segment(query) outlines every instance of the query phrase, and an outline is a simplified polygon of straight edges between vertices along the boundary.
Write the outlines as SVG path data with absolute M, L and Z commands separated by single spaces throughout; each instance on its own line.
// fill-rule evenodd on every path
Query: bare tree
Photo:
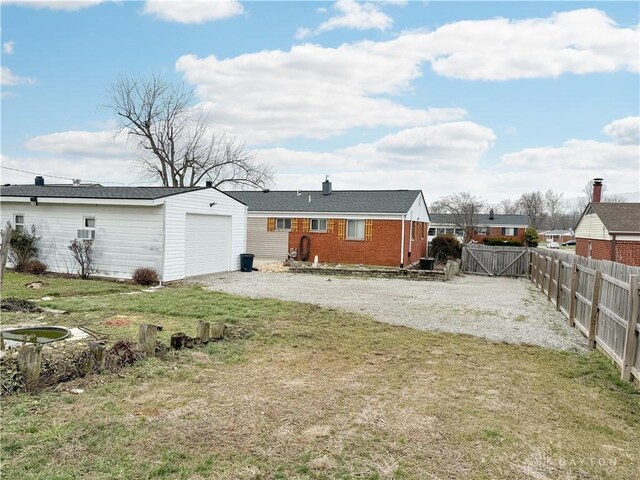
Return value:
M 603 201 L 603 202 L 608 203 L 625 203 L 628 201 L 627 200 L 624 196 L 615 194 L 610 194 L 612 195 L 605 195 Z
M 539 230 L 545 215 L 545 205 L 544 196 L 541 191 L 523 193 L 518 201 L 521 211 L 529 217 L 529 225 Z
M 186 89 L 183 83 L 172 84 L 155 75 L 147 79 L 134 79 L 124 76 L 113 84 L 109 92 L 109 107 L 117 116 L 119 131 L 127 133 L 141 151 L 140 163 L 143 169 L 153 178 L 159 179 L 164 186 L 194 186 L 209 178 L 216 187 L 226 183 L 263 188 L 273 180 L 273 172 L 268 165 L 257 161 L 253 154 L 246 149 L 245 143 L 210 129 L 207 116 L 195 106 L 193 92 Z
M 453 223 L 464 231 L 464 243 L 469 242 L 473 235 L 477 215 L 485 208 L 486 204 L 483 200 L 466 192 L 458 193 L 443 197 L 436 202 L 439 206 L 440 211 L 446 213 L 451 214 L 453 218 Z
M 586 184 L 582 191 L 585 195 L 578 198 L 578 208 L 580 212 L 584 211 L 588 204 L 591 203 L 593 196 L 593 181 L 589 180 Z M 603 197 L 606 190 L 606 184 L 603 183 L 601 193 Z
M 91 275 L 97 271 L 94 264 L 93 240 L 81 240 L 73 239 L 67 248 L 71 251 L 72 256 L 80 268 L 78 273 L 82 279 L 88 279 Z
M 546 225 L 552 230 L 556 229 L 560 226 L 562 214 L 563 214 L 564 206 L 563 194 L 554 192 L 553 190 L 549 189 L 544 193 L 544 206 L 546 210 Z
M 502 214 L 513 215 L 518 214 L 520 210 L 519 207 L 518 202 L 515 202 L 510 199 L 503 199 L 498 205 L 498 211 Z

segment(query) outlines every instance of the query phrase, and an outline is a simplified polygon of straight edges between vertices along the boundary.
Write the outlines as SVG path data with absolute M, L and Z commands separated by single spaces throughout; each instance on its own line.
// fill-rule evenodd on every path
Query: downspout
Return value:
M 609 234 L 612 236 L 611 247 L 611 261 L 616 262 L 617 254 L 616 235 L 617 234 Z
M 410 229 L 409 234 L 410 242 L 409 240 L 408 259 L 408 267 L 411 267 L 412 263 L 411 254 L 412 256 L 412 243 L 414 239 L 412 238 L 413 234 L 413 226 L 412 211 L 410 218 Z
M 405 215 L 402 215 L 401 240 L 401 257 L 400 268 L 404 268 L 404 253 L 405 233 Z

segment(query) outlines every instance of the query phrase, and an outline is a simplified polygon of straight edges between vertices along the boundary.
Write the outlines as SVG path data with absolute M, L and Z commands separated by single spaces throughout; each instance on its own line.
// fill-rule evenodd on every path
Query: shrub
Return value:
M 136 284 L 143 285 L 147 285 L 158 284 L 160 280 L 158 273 L 152 268 L 138 267 L 140 268 L 136 268 L 132 275 L 132 279 Z
M 445 235 L 439 235 L 434 238 L 431 243 L 431 251 L 432 255 L 436 260 L 436 264 L 447 260 L 451 260 L 461 258 L 462 250 L 462 245 L 454 235 L 447 234 Z
M 537 247 L 539 242 L 539 240 L 538 233 L 536 229 L 532 227 L 528 227 L 525 231 L 524 238 L 527 246 L 533 247 Z
M 20 231 L 16 230 L 13 231 L 10 241 L 10 245 L 9 258 L 16 271 L 23 271 L 27 263 L 33 259 L 37 259 L 38 253 L 38 247 L 37 245 L 41 237 L 37 237 L 35 226 L 32 225 L 30 231 L 26 229 L 26 228 Z
M 488 237 L 483 240 L 483 244 L 491 246 L 523 246 L 523 242 L 516 240 L 511 239 L 513 238 L 503 237 Z
M 81 268 L 78 272 L 81 278 L 86 279 L 92 274 L 96 272 L 93 262 L 93 240 L 81 240 L 73 239 L 68 247 L 71 252 L 73 257 Z
M 45 263 L 41 261 L 36 259 L 32 259 L 27 262 L 26 263 L 23 268 L 22 271 L 30 274 L 39 275 L 43 274 L 47 271 L 48 267 Z

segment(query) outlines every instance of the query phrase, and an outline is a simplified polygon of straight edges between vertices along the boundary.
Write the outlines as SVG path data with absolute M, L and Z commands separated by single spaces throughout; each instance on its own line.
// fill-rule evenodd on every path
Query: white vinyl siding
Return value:
M 230 249 L 231 217 L 225 216 L 194 214 L 186 213 L 185 242 L 185 277 L 187 277 L 230 270 Z
M 253 254 L 258 258 L 281 260 L 285 260 L 288 255 L 288 251 L 289 231 L 267 231 L 267 218 L 248 217 L 247 221 L 247 253 Z
M 430 219 L 428 213 L 426 205 L 423 198 L 422 194 L 418 194 L 413 204 L 407 213 L 406 218 L 407 221 L 421 222 L 425 222 L 430 223 Z
M 245 253 L 246 245 L 246 206 L 214 188 L 208 188 L 191 192 L 165 197 L 165 219 L 164 271 L 163 280 L 170 281 L 184 278 L 186 274 L 185 266 L 186 262 L 186 240 L 185 233 L 187 226 L 187 214 L 211 215 L 228 217 L 231 227 L 229 257 L 229 270 L 240 270 L 240 254 Z
M 42 202 L 38 205 L 3 203 L 1 219 L 3 224 L 12 219 L 12 212 L 19 211 L 25 220 L 25 229 L 35 225 L 37 236 L 42 237 L 39 243 L 40 259 L 48 265 L 50 271 L 61 273 L 76 273 L 78 268 L 68 249 L 70 242 L 77 238 L 77 231 L 83 227 L 84 218 L 89 217 L 96 218 L 96 239 L 94 243 L 95 260 L 98 271 L 97 275 L 122 278 L 130 277 L 134 269 L 141 266 L 155 268 L 160 274 L 162 269 L 163 219 L 162 206 L 148 207 L 93 205 L 47 204 Z
M 365 220 L 347 220 L 346 239 L 349 240 L 364 240 Z
M 605 226 L 597 214 L 589 214 L 583 216 L 576 228 L 575 233 L 575 238 L 584 238 L 600 240 L 610 240 L 610 236 Z

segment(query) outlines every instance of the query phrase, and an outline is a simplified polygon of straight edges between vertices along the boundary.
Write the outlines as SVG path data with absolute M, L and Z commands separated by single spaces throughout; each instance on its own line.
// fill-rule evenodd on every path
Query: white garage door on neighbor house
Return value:
M 186 249 L 185 256 L 185 277 L 230 270 L 231 256 L 230 242 L 231 224 L 231 217 L 227 216 L 192 214 L 186 214 L 185 245 Z

